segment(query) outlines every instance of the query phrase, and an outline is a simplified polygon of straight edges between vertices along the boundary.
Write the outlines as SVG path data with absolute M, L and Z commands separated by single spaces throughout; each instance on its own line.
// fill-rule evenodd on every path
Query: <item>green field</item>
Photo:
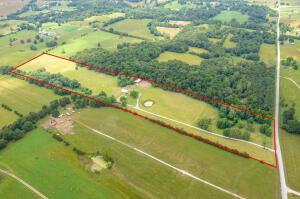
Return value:
M 281 76 L 290 78 L 295 81 L 299 86 L 300 84 L 300 72 L 299 68 L 298 70 L 295 70 L 291 68 L 287 68 L 283 67 L 281 70 Z
M 53 93 L 53 91 L 31 84 L 23 80 L 7 76 L 0 76 L 0 102 L 9 106 L 14 110 L 16 110 L 22 114 L 29 114 L 27 113 L 40 110 L 42 106 L 47 104 L 55 99 L 59 97 Z
M 176 60 L 184 62 L 188 64 L 195 65 L 199 65 L 201 63 L 202 59 L 203 58 L 198 57 L 198 56 L 187 53 L 179 53 L 166 51 L 166 52 L 161 53 L 157 59 L 160 62 L 166 62 L 170 60 Z
M 245 159 L 187 137 L 178 134 L 171 130 L 164 128 L 132 115 L 110 108 L 104 108 L 100 110 L 94 109 L 83 110 L 73 116 L 75 120 L 79 121 L 91 127 L 134 146 L 170 163 L 180 168 L 187 170 L 195 175 L 208 180 L 213 183 L 238 193 L 248 198 L 260 198 L 262 194 L 266 198 L 275 198 L 279 197 L 277 179 L 277 173 L 274 168 L 261 164 L 251 160 Z M 71 140 L 76 141 L 81 147 L 90 148 L 93 146 L 90 141 L 95 141 L 95 138 L 91 138 L 85 144 L 82 138 L 88 136 L 80 136 L 84 130 L 80 127 L 73 135 L 67 136 Z M 172 186 L 177 190 L 181 188 L 177 183 Z M 247 183 L 251 181 L 252 187 L 250 190 Z M 219 164 L 221 160 L 223 164 Z M 159 183 L 157 185 L 161 187 Z
M 194 47 L 189 47 L 189 52 L 191 52 L 199 54 L 208 52 L 206 49 Z
M 14 122 L 18 117 L 17 115 L 12 112 L 8 111 L 1 107 L 0 108 L 0 119 L 1 117 L 0 124 L 0 130 L 3 126 L 8 125 Z M 2 103 L 0 100 L 0 104 Z M 1 86 L 0 89 L 1 91 Z M 4 118 L 6 119 L 1 119 Z
M 232 36 L 231 34 L 227 36 L 225 41 L 224 42 L 223 46 L 226 48 L 235 48 L 236 47 L 236 43 L 231 41 L 230 40 Z
M 196 6 L 196 5 L 190 2 L 188 2 L 185 4 L 181 4 L 176 0 L 175 1 L 171 1 L 171 2 L 164 5 L 164 8 L 167 8 L 171 10 L 180 10 L 182 8 L 195 8 Z
M 86 22 L 99 22 L 103 24 L 104 23 L 111 19 L 119 17 L 124 17 L 125 15 L 125 13 L 118 12 L 114 12 L 114 13 L 103 15 L 96 16 L 92 16 L 83 20 Z
M 3 20 L 5 21 L 0 21 L 0 35 L 4 35 L 8 34 L 12 32 L 15 32 L 17 30 L 17 26 L 21 24 L 26 22 L 27 21 L 17 20 Z
M 280 79 L 281 83 L 281 96 L 285 101 L 287 103 L 290 105 L 295 104 L 296 113 L 296 117 L 300 120 L 300 90 L 294 83 L 289 80 L 282 78 Z
M 220 20 L 220 21 L 228 23 L 231 22 L 232 19 L 236 19 L 239 23 L 243 24 L 244 23 L 248 20 L 248 16 L 241 13 L 242 12 L 234 11 L 222 11 L 222 12 L 213 18 L 216 20 Z
M 36 199 L 40 198 L 35 194 L 33 193 L 27 188 L 22 184 L 18 182 L 14 179 L 10 177 L 0 174 L 0 198 L 11 199 L 20 199 L 18 198 L 27 199 Z
M 276 54 L 276 46 L 271 44 L 267 44 L 263 43 L 260 47 L 259 56 L 260 56 L 260 60 L 264 62 L 269 66 L 275 66 L 276 64 L 277 55 Z
M 115 50 L 117 49 L 117 45 L 123 43 L 127 42 L 130 43 L 137 43 L 142 41 L 142 40 L 129 37 L 126 37 L 101 31 L 93 31 L 95 32 L 91 32 L 85 36 L 77 38 L 74 39 L 67 42 L 67 44 L 60 46 L 49 52 L 58 55 L 62 55 L 68 57 L 76 54 L 76 53 L 85 49 L 92 48 L 96 48 L 99 42 L 101 46 L 101 47 L 107 50 Z
M 298 61 L 300 61 L 300 40 L 295 40 L 295 44 L 287 44 L 281 45 L 281 59 L 286 59 L 288 57 L 292 57 Z
M 105 28 L 109 29 L 112 28 L 117 31 L 124 32 L 122 33 L 127 33 L 130 35 L 136 36 L 148 39 L 153 39 L 156 37 L 152 34 L 151 34 L 147 27 L 147 24 L 152 20 L 148 19 L 126 19 L 119 22 L 113 24 Z

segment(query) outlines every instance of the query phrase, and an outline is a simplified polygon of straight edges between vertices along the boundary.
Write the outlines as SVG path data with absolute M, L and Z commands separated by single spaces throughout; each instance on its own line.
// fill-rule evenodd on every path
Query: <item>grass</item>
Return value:
M 187 53 L 179 53 L 166 51 L 166 52 L 161 53 L 157 59 L 160 62 L 166 62 L 170 60 L 176 60 L 184 62 L 191 65 L 199 65 L 201 63 L 202 59 L 199 57 L 198 56 Z
M 232 36 L 231 34 L 229 35 L 228 35 L 223 45 L 225 48 L 235 48 L 236 47 L 236 43 L 229 40 L 233 37 Z
M 27 21 L 17 20 L 3 20 L 5 21 L 0 21 L 0 35 L 5 35 L 16 31 L 18 26 L 19 25 L 26 22 Z
M 182 8 L 195 8 L 196 6 L 195 4 L 188 2 L 185 4 L 181 4 L 176 0 L 175 1 L 171 1 L 171 2 L 164 5 L 164 9 L 165 8 L 172 10 L 176 10 L 176 11 L 181 9 Z
M 157 26 L 156 28 L 159 32 L 167 37 L 172 39 L 174 37 L 182 30 L 179 28 L 173 28 L 163 27 Z
M 295 44 L 285 44 L 281 45 L 281 59 L 286 59 L 288 57 L 293 57 L 295 60 L 300 61 L 300 40 L 295 40 Z
M 300 175 L 300 167 L 299 169 L 300 161 L 300 148 L 299 144 L 300 140 L 300 136 L 295 134 L 291 134 L 284 131 L 285 130 L 280 130 L 280 135 L 283 154 L 284 161 L 287 180 L 287 183 L 289 187 L 295 190 L 300 190 L 300 181 L 299 183 Z
M 272 44 L 267 44 L 263 43 L 260 47 L 259 56 L 260 56 L 260 60 L 264 62 L 269 66 L 275 66 L 276 64 L 277 55 L 276 54 L 276 46 Z
M 108 28 L 106 29 L 112 28 L 117 31 L 124 32 L 122 33 L 127 33 L 130 35 L 141 37 L 148 39 L 153 39 L 156 37 L 152 34 L 151 34 L 147 27 L 147 24 L 152 20 L 148 19 L 126 19 L 119 22 L 113 24 L 105 28 Z
M 118 12 L 114 12 L 114 13 L 104 15 L 96 16 L 92 16 L 88 18 L 87 18 L 83 21 L 89 22 L 93 22 L 98 21 L 102 23 L 104 23 L 111 19 L 119 17 L 124 17 L 125 15 L 125 13 Z
M 300 84 L 300 72 L 299 68 L 298 70 L 291 69 L 293 68 L 288 68 L 282 67 L 281 70 L 281 76 L 290 78 L 294 80 L 299 86 Z
M 23 114 L 29 114 L 27 113 L 40 110 L 42 106 L 59 97 L 52 92 L 52 91 L 29 83 L 23 80 L 11 77 L 5 76 L 0 76 L 0 102 L 7 105 L 13 109 Z
M 220 21 L 228 23 L 231 22 L 232 19 L 235 19 L 241 24 L 245 23 L 248 19 L 248 16 L 241 13 L 242 12 L 234 11 L 222 11 L 222 12 L 213 18 L 216 20 L 220 20 Z
M 194 47 L 189 47 L 189 52 L 191 52 L 199 54 L 208 52 L 206 49 Z
M 22 184 L 13 179 L 13 178 L 0 174 L 0 198 L 11 199 L 16 199 L 20 198 L 25 199 L 36 199 L 40 198 L 35 194 L 33 193 L 27 188 Z
M 120 89 L 117 84 L 117 78 L 107 75 L 99 73 L 89 70 L 85 68 L 78 67 L 76 71 L 76 64 L 72 62 L 54 57 L 48 55 L 44 55 L 24 65 L 19 69 L 26 71 L 33 71 L 37 70 L 41 68 L 45 68 L 48 72 L 53 73 L 60 73 L 69 78 L 78 80 L 83 87 L 90 88 L 94 94 L 98 94 L 99 92 L 104 91 L 108 94 L 117 96 L 121 94 Z
M 50 51 L 50 53 L 61 55 L 68 57 L 74 55 L 78 52 L 88 48 L 96 48 L 98 44 L 99 42 L 101 46 L 101 47 L 107 50 L 111 50 L 112 51 L 117 49 L 117 45 L 123 43 L 127 42 L 132 43 L 137 43 L 142 41 L 143 40 L 128 37 L 124 37 L 114 34 L 109 33 L 102 31 L 94 31 L 82 37 L 76 38 L 67 42 L 67 44 L 59 46 L 53 50 Z
M 149 153 L 163 160 L 180 168 L 187 170 L 195 175 L 200 177 L 225 188 L 240 194 L 247 198 L 261 198 L 261 194 L 266 198 L 279 198 L 277 173 L 275 169 L 251 160 L 245 159 L 200 142 L 188 137 L 177 134 L 170 130 L 131 115 L 112 108 L 104 108 L 100 110 L 95 109 L 83 110 L 78 114 L 74 115 L 74 118 L 93 128 L 110 135 Z M 74 141 L 77 134 L 83 132 L 82 128 L 76 130 L 74 136 L 68 136 Z M 76 138 L 78 144 L 84 147 L 84 141 L 82 141 L 83 135 Z M 176 183 L 171 186 L 176 190 L 183 189 Z M 148 187 L 159 194 L 156 188 Z M 89 148 L 91 144 L 87 142 L 85 147 Z M 157 186 L 164 187 L 159 183 L 155 183 Z M 156 179 L 159 175 L 150 176 Z M 249 182 L 253 186 L 249 190 Z M 197 198 L 196 194 L 192 195 Z M 165 198 L 161 194 L 160 197 Z M 94 141 L 94 138 L 89 139 Z M 144 172 L 148 171 L 145 168 Z
M 12 112 L 8 111 L 1 107 L 0 108 L 0 118 L 4 118 L 6 119 L 1 119 L 0 122 L 0 130 L 3 126 L 8 125 L 14 122 L 18 117 L 17 115 Z

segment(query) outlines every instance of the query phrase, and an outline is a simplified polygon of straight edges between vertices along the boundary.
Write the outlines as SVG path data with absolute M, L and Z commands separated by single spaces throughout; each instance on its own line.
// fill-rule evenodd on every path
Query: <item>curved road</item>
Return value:
M 2 173 L 13 178 L 25 186 L 29 189 L 34 193 L 39 196 L 39 197 L 44 199 L 48 199 L 48 198 L 36 189 L 20 178 L 13 174 L 5 170 L 1 169 L 0 168 L 0 173 Z

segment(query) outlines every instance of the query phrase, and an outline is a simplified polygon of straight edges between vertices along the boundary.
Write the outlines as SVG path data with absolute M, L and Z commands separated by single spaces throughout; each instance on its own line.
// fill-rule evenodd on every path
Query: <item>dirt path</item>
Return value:
M 288 193 L 294 194 L 295 195 L 300 196 L 300 192 L 298 192 L 288 187 L 287 188 Z
M 237 194 L 225 189 L 221 187 L 211 183 L 196 176 L 195 176 L 187 171 L 183 170 L 172 165 L 154 156 L 150 155 L 150 154 L 135 147 L 124 142 L 106 134 L 99 131 L 85 124 L 75 120 L 77 123 L 91 130 L 96 133 L 105 137 L 118 143 L 131 149 L 135 151 L 164 165 L 177 171 L 182 174 L 195 180 L 210 186 L 218 190 L 226 193 L 236 198 L 242 199 L 246 199 L 245 198 Z
M 34 193 L 39 196 L 39 197 L 44 199 L 48 199 L 48 198 L 36 189 L 20 178 L 13 174 L 9 172 L 2 169 L 0 169 L 0 172 L 4 174 L 13 178 L 25 186 L 29 189 Z
M 297 85 L 297 81 L 296 83 L 292 78 L 281 76 L 280 77 L 288 80 L 295 84 L 295 86 L 297 86 L 300 90 L 300 86 L 298 83 Z

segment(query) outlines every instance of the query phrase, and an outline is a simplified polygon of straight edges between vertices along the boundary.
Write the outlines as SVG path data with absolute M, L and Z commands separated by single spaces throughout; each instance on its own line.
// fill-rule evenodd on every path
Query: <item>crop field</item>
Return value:
M 163 27 L 157 26 L 156 29 L 161 33 L 167 37 L 172 39 L 174 37 L 182 30 L 179 28 L 173 28 Z
M 276 49 L 275 45 L 269 44 L 267 44 L 263 43 L 260 48 L 259 54 L 260 58 L 260 60 L 264 62 L 268 65 L 271 66 L 275 66 L 276 64 Z
M 16 110 L 22 114 L 27 114 L 33 111 L 37 111 L 44 105 L 59 97 L 50 90 L 28 83 L 25 81 L 16 78 L 5 76 L 6 77 L 1 76 L 0 83 L 0 102 L 9 106 L 14 110 Z
M 248 198 L 260 198 L 261 194 L 266 198 L 278 198 L 278 192 L 274 193 L 274 188 L 278 191 L 278 185 L 276 181 L 277 177 L 276 171 L 272 168 L 253 161 L 236 156 L 195 140 L 191 138 L 180 135 L 168 129 L 163 128 L 150 122 L 111 108 L 104 108 L 99 110 L 95 109 L 82 110 L 80 113 L 73 116 L 75 120 L 79 121 L 91 127 L 123 141 L 149 153 L 174 165 L 189 171 L 195 175 L 226 188 L 239 193 Z M 242 182 L 251 181 L 253 186 L 251 190 L 247 185 Z M 78 138 L 78 144 L 82 143 L 81 138 Z M 74 135 L 69 138 L 76 137 L 76 130 Z M 218 163 L 222 160 L 222 164 Z
M 122 33 L 127 33 L 130 35 L 141 37 L 148 39 L 153 39 L 156 37 L 152 34 L 151 34 L 147 27 L 147 24 L 152 20 L 146 19 L 126 19 L 119 22 L 113 24 L 107 27 L 107 29 L 112 28 L 117 31 L 124 32 Z
M 0 16 L 4 16 L 12 13 L 18 10 L 28 3 L 30 1 L 28 0 L 1 0 L 0 3 Z
M 39 199 L 40 197 L 33 193 L 23 185 L 15 180 L 7 176 L 0 174 L 0 198 L 11 199 L 15 199 L 19 198 L 26 199 Z
M 298 61 L 300 61 L 300 40 L 295 40 L 295 44 L 287 44 L 281 45 L 281 59 L 286 59 L 288 57 L 292 57 Z
M 166 51 L 166 52 L 161 53 L 157 59 L 160 62 L 166 62 L 172 60 L 176 60 L 184 62 L 191 65 L 199 65 L 201 63 L 202 59 L 203 58 L 198 57 L 198 56 L 186 53 L 179 53 Z
M 227 22 L 227 23 L 231 21 L 232 19 L 236 19 L 240 24 L 244 23 L 248 20 L 248 16 L 247 15 L 243 15 L 241 12 L 235 11 L 222 11 L 220 14 L 213 18 L 216 20 L 219 20 L 223 22 Z

